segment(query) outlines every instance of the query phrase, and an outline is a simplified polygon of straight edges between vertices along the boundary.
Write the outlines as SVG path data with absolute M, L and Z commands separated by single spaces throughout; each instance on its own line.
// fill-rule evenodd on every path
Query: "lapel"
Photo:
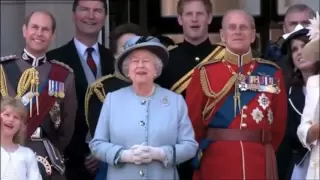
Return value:
M 303 92 L 303 88 L 299 86 L 291 86 L 289 89 L 288 97 L 290 106 L 300 115 L 302 115 L 303 110 L 305 103 L 305 96 Z
M 81 60 L 79 56 L 73 40 L 73 39 L 68 43 L 66 48 L 67 52 L 64 52 L 69 55 L 68 61 L 68 65 L 73 69 L 75 76 L 75 81 L 83 85 L 83 87 L 87 87 L 88 85 L 87 79 L 83 68 L 81 62 L 80 62 Z
M 100 57 L 101 71 L 102 76 L 108 75 L 113 73 L 114 66 L 113 68 L 114 58 L 110 51 L 110 54 L 109 52 L 103 45 L 99 44 L 98 45 Z

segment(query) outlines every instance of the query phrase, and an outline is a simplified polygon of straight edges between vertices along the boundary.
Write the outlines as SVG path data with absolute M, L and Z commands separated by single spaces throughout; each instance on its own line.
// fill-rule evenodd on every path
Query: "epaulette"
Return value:
M 219 43 L 215 43 L 214 45 L 217 45 L 225 47 L 226 46 L 225 43 L 221 42 L 217 42 Z
M 94 81 L 90 86 L 90 87 L 94 88 L 98 86 L 102 86 L 100 85 L 104 83 L 102 82 L 110 78 L 115 77 L 114 75 L 110 74 L 108 75 L 106 75 L 99 78 Z
M 104 81 L 110 78 L 115 77 L 114 75 L 110 74 L 109 75 L 103 76 L 96 80 L 92 83 L 90 85 L 87 89 L 85 96 L 85 102 L 84 106 L 86 121 L 87 126 L 89 127 L 89 121 L 88 117 L 89 105 L 90 98 L 94 95 L 96 95 L 98 99 L 99 99 L 102 104 L 106 96 L 105 92 L 103 89 L 103 81 Z
M 271 61 L 260 58 L 253 58 L 259 63 L 268 64 L 274 66 L 278 69 L 281 69 L 277 64 Z
M 205 66 L 207 65 L 216 63 L 221 61 L 221 59 L 214 59 L 210 60 L 202 64 L 197 68 L 200 69 Z
M 56 64 L 57 64 L 67 69 L 68 71 L 69 69 L 69 72 L 73 73 L 74 72 L 73 69 L 66 64 L 62 62 L 56 60 L 52 60 L 49 62 Z
M 19 58 L 15 55 L 10 55 L 6 56 L 0 57 L 0 63 L 6 62 L 10 60 L 15 60 Z
M 174 49 L 178 47 L 178 45 L 171 45 L 167 47 L 168 52 L 169 51 Z

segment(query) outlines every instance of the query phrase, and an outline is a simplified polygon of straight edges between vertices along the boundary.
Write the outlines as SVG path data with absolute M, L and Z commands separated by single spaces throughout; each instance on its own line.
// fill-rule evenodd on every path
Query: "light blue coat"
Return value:
M 152 96 L 146 99 L 137 95 L 133 91 L 132 86 L 126 87 L 108 94 L 103 104 L 94 137 L 89 145 L 93 155 L 100 160 L 108 164 L 107 176 L 107 180 L 114 180 L 133 179 L 137 180 L 144 179 L 148 180 L 157 179 L 173 179 L 173 175 L 177 168 L 173 166 L 173 152 L 172 145 L 175 145 L 176 151 L 176 164 L 182 163 L 192 158 L 196 153 L 198 146 L 194 136 L 194 132 L 189 118 L 186 104 L 182 96 L 156 85 L 155 92 Z M 153 161 L 148 164 L 137 165 L 133 164 L 114 165 L 116 153 L 122 148 L 128 149 L 137 144 L 138 146 L 144 142 L 151 146 L 164 148 L 169 162 L 165 168 L 164 164 L 158 161 Z

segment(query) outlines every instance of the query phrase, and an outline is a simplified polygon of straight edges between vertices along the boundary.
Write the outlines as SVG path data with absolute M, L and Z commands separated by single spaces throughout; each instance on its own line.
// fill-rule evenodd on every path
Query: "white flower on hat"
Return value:
M 308 35 L 310 40 L 312 41 L 315 40 L 319 40 L 320 32 L 320 23 L 319 12 L 317 12 L 315 17 L 312 19 L 310 19 L 310 25 L 306 28 L 309 29 L 309 33 L 306 35 Z

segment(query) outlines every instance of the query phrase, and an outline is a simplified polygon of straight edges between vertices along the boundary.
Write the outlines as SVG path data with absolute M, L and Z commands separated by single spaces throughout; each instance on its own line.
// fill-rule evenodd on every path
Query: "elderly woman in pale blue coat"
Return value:
M 116 70 L 124 78 L 132 81 L 132 86 L 126 87 L 108 94 L 104 102 L 99 119 L 93 140 L 90 143 L 90 148 L 94 156 L 108 164 L 107 180 L 140 179 L 152 180 L 153 179 L 178 179 L 175 166 L 190 159 L 195 155 L 198 145 L 195 140 L 194 133 L 187 111 L 187 107 L 183 97 L 169 90 L 162 88 L 154 83 L 154 79 L 158 77 L 161 73 L 163 65 L 167 63 L 169 58 L 168 52 L 164 46 L 155 38 L 150 36 L 146 37 L 135 36 L 126 43 L 122 52 L 118 57 L 115 64 Z

